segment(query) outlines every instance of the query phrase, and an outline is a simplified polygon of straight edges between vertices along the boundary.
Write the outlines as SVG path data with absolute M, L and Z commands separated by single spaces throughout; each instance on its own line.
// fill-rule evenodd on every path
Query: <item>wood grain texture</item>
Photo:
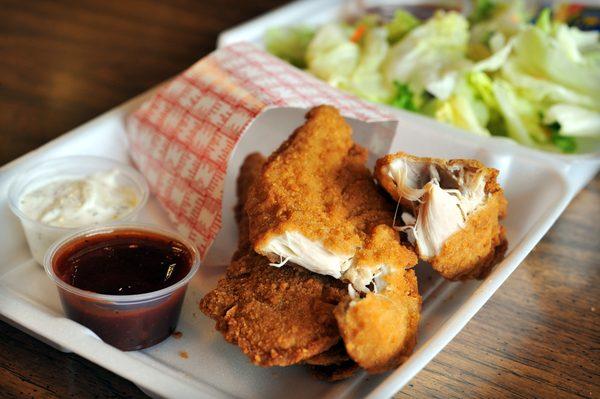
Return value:
M 231 0 L 191 1 L 184 0 L 164 1 L 141 0 L 108 2 L 98 0 L 46 1 L 0 0 L 0 164 L 4 164 L 177 73 L 213 49 L 219 32 L 283 3 L 276 0 L 241 2 Z M 540 398 L 591 398 L 600 396 L 600 321 L 598 303 L 600 296 L 600 178 L 596 177 L 574 200 L 556 224 L 525 261 L 467 326 L 397 397 L 423 398 Z M 4 323 L 0 323 L 0 398 L 141 398 L 146 396 L 129 382 L 75 355 L 61 353 Z

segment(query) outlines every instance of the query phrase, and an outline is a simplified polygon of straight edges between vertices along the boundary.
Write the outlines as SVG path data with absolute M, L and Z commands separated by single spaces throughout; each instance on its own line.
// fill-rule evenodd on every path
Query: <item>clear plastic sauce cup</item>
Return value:
M 20 204 L 21 198 L 26 194 L 48 183 L 62 178 L 67 179 L 85 178 L 100 172 L 104 172 L 117 169 L 117 177 L 119 184 L 132 188 L 135 192 L 139 202 L 127 213 L 122 216 L 119 221 L 135 221 L 146 203 L 149 195 L 149 189 L 142 175 L 130 166 L 111 159 L 92 156 L 69 156 L 49 160 L 35 165 L 18 176 L 10 185 L 8 195 L 9 205 L 14 214 L 19 218 L 23 227 L 28 244 L 33 257 L 42 266 L 44 256 L 49 247 L 57 240 L 87 225 L 72 227 L 62 227 L 49 225 L 30 217 L 22 211 Z
M 53 244 L 45 256 L 44 265 L 46 272 L 57 286 L 62 305 L 67 317 L 91 329 L 105 342 L 125 351 L 142 349 L 156 344 L 162 341 L 175 331 L 188 283 L 197 271 L 200 263 L 198 251 L 191 242 L 178 234 L 158 226 L 136 223 L 126 224 L 120 223 L 112 225 L 100 226 L 85 229 L 70 235 Z M 61 261 L 74 254 L 69 252 L 77 249 L 86 251 L 90 248 L 103 248 L 102 243 L 112 237 L 131 237 L 140 237 L 149 236 L 176 243 L 179 251 L 188 251 L 185 259 L 189 259 L 189 270 L 185 269 L 185 275 L 170 285 L 158 290 L 131 295 L 109 295 L 78 288 L 65 281 L 65 270 L 61 269 Z M 134 264 L 135 270 L 143 270 L 143 262 Z M 116 254 L 112 259 L 118 261 Z M 118 278 L 118 275 L 108 277 Z M 103 267 L 100 261 L 99 268 Z M 77 267 L 82 267 L 80 262 Z

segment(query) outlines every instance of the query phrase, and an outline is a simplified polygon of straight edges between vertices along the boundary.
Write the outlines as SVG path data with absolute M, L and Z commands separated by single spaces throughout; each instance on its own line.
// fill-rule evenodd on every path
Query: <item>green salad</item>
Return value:
M 526 13 L 521 2 L 495 2 L 488 0 L 477 2 L 470 17 L 451 11 L 439 11 L 423 22 L 404 10 L 397 10 L 392 20 L 386 21 L 378 15 L 367 15 L 355 23 L 338 22 L 317 27 L 296 26 L 271 29 L 266 33 L 265 42 L 268 51 L 334 86 L 365 99 L 424 114 L 479 135 L 507 136 L 525 145 L 551 151 L 570 153 L 577 151 L 578 143 L 593 140 L 600 140 L 600 47 L 597 31 L 583 31 L 553 19 L 551 10 L 545 8 L 534 18 Z

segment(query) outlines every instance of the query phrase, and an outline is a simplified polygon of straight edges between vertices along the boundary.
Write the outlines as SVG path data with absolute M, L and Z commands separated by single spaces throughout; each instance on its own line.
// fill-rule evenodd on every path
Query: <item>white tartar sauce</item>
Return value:
M 101 172 L 82 178 L 64 178 L 52 180 L 41 186 L 22 195 L 19 202 L 19 207 L 24 214 L 31 218 L 49 226 L 73 228 L 119 220 L 131 212 L 141 200 L 133 188 L 119 183 L 118 179 L 119 171 L 115 169 L 105 172 Z

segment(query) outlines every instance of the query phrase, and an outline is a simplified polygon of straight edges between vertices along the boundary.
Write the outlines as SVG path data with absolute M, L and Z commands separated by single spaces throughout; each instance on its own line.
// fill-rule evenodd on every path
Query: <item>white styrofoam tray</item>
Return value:
M 136 352 L 122 352 L 102 342 L 86 328 L 64 317 L 55 288 L 43 271 L 31 258 L 19 221 L 9 210 L 7 202 L 7 187 L 14 176 L 42 159 L 78 154 L 104 156 L 129 162 L 124 131 L 124 116 L 142 102 L 142 96 L 111 111 L 5 166 L 0 169 L 0 251 L 0 318 L 61 350 L 74 352 L 130 380 L 153 397 L 191 398 L 206 397 L 305 397 L 382 398 L 390 396 L 405 384 L 453 338 L 519 264 L 555 221 L 577 191 L 597 171 L 597 164 L 570 164 L 553 162 L 536 152 L 504 140 L 475 138 L 459 131 L 441 131 L 436 122 L 407 113 L 399 114 L 399 126 L 390 150 L 402 150 L 421 155 L 452 157 L 473 157 L 501 170 L 501 181 L 509 201 L 509 214 L 505 221 L 510 247 L 506 258 L 485 281 L 450 283 L 431 273 L 427 267 L 418 267 L 420 290 L 424 300 L 418 347 L 409 360 L 394 372 L 368 377 L 363 372 L 348 381 L 330 384 L 316 381 L 301 367 L 263 369 L 252 365 L 238 348 L 225 342 L 214 329 L 214 323 L 198 311 L 197 302 L 205 292 L 214 287 L 223 270 L 222 258 L 211 254 L 233 252 L 236 236 L 231 209 L 235 200 L 234 181 L 241 161 L 248 152 L 259 150 L 269 154 L 303 120 L 304 109 L 275 109 L 267 111 L 254 122 L 237 147 L 228 168 L 223 207 L 223 228 L 199 272 L 190 284 L 178 329 L 184 333 L 181 339 L 172 338 L 152 348 Z M 173 227 L 155 200 L 151 199 L 143 215 L 142 220 Z M 362 122 L 350 121 L 360 137 L 368 134 L 369 126 Z M 184 350 L 190 355 L 186 360 L 178 355 Z M 302 386 L 301 390 L 290 390 L 289 386 Z M 567 177 L 574 174 L 579 177 L 574 180 Z
M 276 109 L 267 111 L 256 120 L 238 145 L 228 167 L 223 206 L 223 227 L 198 274 L 190 283 L 178 329 L 184 333 L 181 339 L 172 338 L 152 348 L 136 352 L 122 352 L 102 342 L 88 329 L 64 317 L 55 288 L 40 267 L 31 259 L 19 221 L 9 210 L 6 197 L 9 183 L 15 175 L 43 159 L 76 154 L 99 155 L 129 162 L 124 131 L 124 117 L 146 98 L 147 93 L 111 111 L 34 151 L 0 168 L 0 284 L 0 318 L 60 350 L 74 352 L 130 380 L 153 397 L 191 398 L 210 397 L 261 397 L 386 398 L 400 389 L 455 336 L 519 264 L 555 221 L 579 189 L 592 178 L 598 169 L 598 159 L 590 156 L 560 157 L 525 148 L 503 139 L 476 137 L 426 118 L 401 111 L 397 112 L 399 123 L 391 149 L 432 156 L 477 158 L 501 171 L 500 179 L 509 201 L 509 213 L 505 223 L 510 244 L 506 259 L 483 281 L 450 284 L 424 267 L 418 269 L 420 291 L 424 300 L 418 347 L 409 360 L 394 372 L 369 377 L 362 373 L 347 381 L 331 384 L 316 381 L 301 367 L 263 369 L 252 365 L 237 347 L 226 343 L 214 329 L 214 323 L 198 311 L 197 303 L 204 293 L 213 287 L 222 274 L 225 260 L 221 255 L 232 250 L 236 235 L 231 210 L 234 200 L 234 181 L 243 156 L 258 149 L 267 155 L 301 122 L 304 111 L 296 109 Z M 142 216 L 143 220 L 173 227 L 155 200 L 151 199 Z M 351 120 L 354 128 L 364 136 L 370 126 Z M 190 356 L 186 359 L 179 356 L 181 350 Z M 285 8 L 277 12 L 285 18 Z M 291 10 L 299 11 L 298 5 L 292 5 Z

